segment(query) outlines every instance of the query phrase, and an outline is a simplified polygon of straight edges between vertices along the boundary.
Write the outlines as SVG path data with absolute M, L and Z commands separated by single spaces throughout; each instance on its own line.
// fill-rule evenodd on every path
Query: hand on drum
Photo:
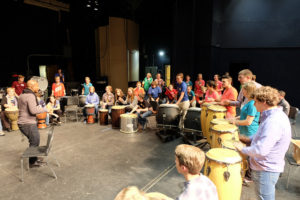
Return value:
M 220 105 L 224 106 L 228 106 L 230 104 L 230 100 L 223 100 L 225 101 L 221 101 L 220 104 Z
M 241 142 L 239 141 L 235 141 L 233 144 L 233 145 L 238 151 L 242 151 L 242 149 L 243 149 L 245 145 Z

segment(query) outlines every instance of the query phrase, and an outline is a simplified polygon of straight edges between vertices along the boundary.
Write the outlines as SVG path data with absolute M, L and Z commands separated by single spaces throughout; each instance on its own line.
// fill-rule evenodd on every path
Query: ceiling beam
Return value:
M 69 12 L 70 10 L 70 5 L 66 3 L 60 2 L 56 0 L 24 0 L 24 3 L 31 5 L 37 6 L 45 8 L 56 11 L 64 11 Z

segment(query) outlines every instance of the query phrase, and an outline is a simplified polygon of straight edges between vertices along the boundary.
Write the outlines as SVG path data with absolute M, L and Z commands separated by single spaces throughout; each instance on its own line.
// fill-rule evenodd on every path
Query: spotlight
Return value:
M 99 9 L 95 7 L 94 10 L 97 11 Z
M 165 52 L 161 50 L 160 52 L 159 50 L 159 56 L 164 56 L 165 54 Z

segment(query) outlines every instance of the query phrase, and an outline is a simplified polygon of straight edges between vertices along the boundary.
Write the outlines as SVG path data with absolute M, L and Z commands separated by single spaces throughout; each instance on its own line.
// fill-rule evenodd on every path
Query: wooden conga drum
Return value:
M 211 132 L 211 128 L 215 125 L 222 124 L 230 124 L 228 120 L 222 118 L 219 118 L 211 120 L 209 130 L 209 134 L 207 135 L 209 135 L 208 139 L 207 139 L 210 145 L 211 145 L 211 141 L 213 136 Z
M 38 121 L 38 128 L 41 129 L 47 128 L 46 122 L 47 112 L 42 112 L 44 113 L 37 114 L 36 117 Z
M 203 136 L 207 138 L 208 136 L 208 134 L 206 132 L 206 126 L 205 122 L 206 124 L 207 109 L 208 107 L 212 105 L 212 104 L 207 103 L 203 103 L 201 107 L 200 122 L 201 120 L 201 127 L 203 135 Z
M 220 125 L 216 125 L 211 128 L 212 139 L 211 142 L 211 148 L 222 148 L 222 142 L 226 140 L 234 140 L 239 141 L 238 128 L 238 127 L 232 124 L 218 124 Z
M 12 107 L 14 108 L 9 108 L 5 109 L 5 113 L 6 117 L 10 120 L 11 124 L 11 128 L 13 131 L 18 130 L 19 130 L 19 128 L 17 122 L 18 122 L 19 110 L 18 111 L 17 107 Z
M 204 173 L 215 185 L 217 189 L 219 200 L 240 200 L 242 188 L 242 177 L 241 173 L 242 167 L 242 159 L 239 153 L 235 151 L 229 149 L 219 148 L 215 148 L 209 150 L 206 154 L 206 160 L 205 164 Z
M 92 124 L 96 121 L 94 119 L 95 111 L 95 105 L 93 104 L 89 104 L 85 106 L 87 117 L 87 122 L 88 124 Z
M 112 124 L 112 128 L 116 128 L 119 129 L 120 127 L 120 118 L 121 114 L 124 114 L 125 112 L 125 106 L 112 106 L 111 110 Z
M 100 125 L 108 125 L 108 110 L 106 109 L 100 109 L 99 112 L 99 116 L 100 120 L 99 121 Z
M 212 119 L 222 118 L 224 119 L 226 115 L 227 110 L 224 106 L 216 105 L 212 105 L 207 108 L 207 112 L 205 126 L 207 136 L 208 138 L 209 134 L 210 123 Z
M 235 140 L 226 140 L 222 141 L 222 148 L 229 149 L 233 150 L 238 152 L 242 158 L 242 178 L 244 178 L 246 173 L 246 172 L 249 168 L 248 159 L 247 161 L 248 156 L 236 150 L 236 149 L 233 144 L 233 143 L 237 141 Z M 243 145 L 246 146 L 246 144 Z
M 124 133 L 134 133 L 138 131 L 138 116 L 135 114 L 121 114 L 120 116 L 121 120 L 120 127 L 120 131 Z

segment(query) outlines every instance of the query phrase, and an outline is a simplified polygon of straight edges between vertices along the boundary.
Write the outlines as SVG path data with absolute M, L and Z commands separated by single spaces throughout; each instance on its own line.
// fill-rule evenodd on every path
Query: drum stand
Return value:
M 180 137 L 179 131 L 178 127 L 170 125 L 167 125 L 165 124 L 166 114 L 163 114 L 163 124 L 161 125 L 156 125 L 162 127 L 162 129 L 159 129 L 156 133 L 156 135 L 160 138 L 163 143 L 177 139 L 179 137 Z
M 181 134 L 182 137 L 184 142 L 191 145 L 196 146 L 200 148 L 203 148 L 208 144 L 207 139 L 204 138 L 202 132 L 197 130 L 193 130 L 185 129 L 184 130 Z

